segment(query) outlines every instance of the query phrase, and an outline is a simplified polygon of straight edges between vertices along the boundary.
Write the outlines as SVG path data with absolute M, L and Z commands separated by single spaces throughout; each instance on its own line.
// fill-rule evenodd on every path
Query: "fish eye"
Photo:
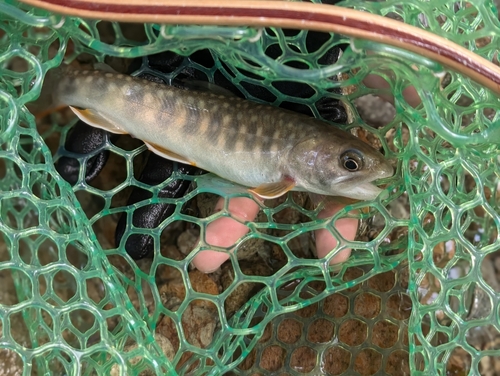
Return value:
M 351 172 L 359 171 L 363 166 L 363 159 L 361 155 L 357 152 L 352 150 L 348 150 L 342 154 L 340 158 L 341 158 L 342 166 L 347 170 Z

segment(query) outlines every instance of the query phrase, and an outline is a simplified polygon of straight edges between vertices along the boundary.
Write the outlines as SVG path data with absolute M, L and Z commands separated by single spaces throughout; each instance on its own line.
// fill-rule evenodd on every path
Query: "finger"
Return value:
M 328 255 L 337 245 L 338 240 L 326 229 L 315 230 L 317 257 L 322 258 Z M 354 240 L 358 226 L 358 219 L 352 218 L 342 218 L 334 222 L 335 227 L 342 237 L 348 240 Z M 324 219 L 332 216 L 342 209 L 342 205 L 334 203 L 330 203 L 319 213 L 318 218 Z M 348 259 L 351 253 L 351 249 L 343 249 L 330 260 L 331 265 L 343 262 Z
M 370 88 L 377 89 L 390 89 L 390 85 L 385 79 L 378 75 L 372 74 L 368 74 L 363 81 L 364 85 Z M 407 86 L 403 91 L 403 96 L 407 103 L 413 107 L 417 107 L 421 102 L 421 100 L 416 90 L 413 86 Z M 394 105 L 394 98 L 392 94 L 386 93 L 379 93 L 378 96 L 390 103 Z
M 211 245 L 223 247 L 231 247 L 240 238 L 246 234 L 249 230 L 247 226 L 238 222 L 232 218 L 224 217 L 211 222 L 207 227 L 206 232 L 206 242 Z M 194 266 L 199 270 L 206 273 L 216 271 L 229 257 L 228 253 L 206 250 L 198 253 L 193 260 Z M 241 220 L 249 221 L 253 221 L 257 215 L 259 208 L 258 204 L 253 200 L 246 198 L 235 198 L 230 200 L 228 209 L 232 216 Z M 324 257 L 336 247 L 337 241 L 333 235 L 325 229 L 315 231 L 317 254 L 318 258 Z M 347 240 L 354 240 L 357 230 L 358 224 L 358 220 L 353 218 L 341 218 L 334 223 L 340 234 Z M 319 213 L 319 218 L 327 218 L 332 216 L 340 210 L 343 206 L 339 204 L 331 204 Z M 350 255 L 351 249 L 344 249 L 336 255 L 330 261 L 331 265 L 345 261 Z M 224 199 L 220 198 L 216 206 L 216 211 L 221 210 L 224 204 Z
M 235 218 L 242 221 L 253 221 L 256 217 L 259 211 L 259 206 L 254 200 L 243 197 L 233 198 L 229 200 L 228 211 L 233 218 L 228 217 L 221 217 L 211 222 L 206 228 L 205 237 L 206 243 L 210 245 L 227 248 L 233 246 L 239 238 L 247 234 L 250 229 L 246 225 L 241 223 L 234 219 Z M 205 250 L 198 253 L 194 258 L 192 262 L 195 267 L 199 270 L 206 273 L 212 272 L 218 269 L 225 261 L 229 259 L 230 255 L 225 252 L 219 252 L 211 250 Z M 223 209 L 225 200 L 221 197 L 218 201 L 215 208 L 215 213 Z
M 413 107 L 415 108 L 416 107 L 421 103 L 421 99 L 418 94 L 414 86 L 407 86 L 403 91 L 403 96 L 407 102 L 409 104 Z

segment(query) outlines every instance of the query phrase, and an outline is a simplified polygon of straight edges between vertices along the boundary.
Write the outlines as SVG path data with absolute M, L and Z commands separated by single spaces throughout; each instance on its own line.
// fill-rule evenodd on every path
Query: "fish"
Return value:
M 277 107 L 198 87 L 194 90 L 158 83 L 105 69 L 82 70 L 63 65 L 47 72 L 40 97 L 45 106 L 56 108 L 67 106 L 83 121 L 92 126 L 117 134 L 128 134 L 143 141 L 149 150 L 165 158 L 198 167 L 246 188 L 254 195 L 262 199 L 276 198 L 290 191 L 303 191 L 328 196 L 338 196 L 361 200 L 372 200 L 383 190 L 372 183 L 376 180 L 391 177 L 395 171 L 384 155 L 353 135 L 324 121 Z

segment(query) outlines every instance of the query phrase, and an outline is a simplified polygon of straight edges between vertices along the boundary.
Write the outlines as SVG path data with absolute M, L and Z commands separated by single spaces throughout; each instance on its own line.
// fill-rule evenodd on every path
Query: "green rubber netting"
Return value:
M 499 245 L 498 187 L 500 155 L 495 140 L 472 144 L 465 138 L 457 147 L 441 136 L 447 128 L 468 136 L 498 126 L 498 97 L 456 72 L 448 72 L 441 83 L 438 77 L 443 68 L 420 57 L 374 44 L 330 34 L 318 51 L 307 51 L 307 31 L 286 34 L 281 30 L 220 27 L 143 25 L 133 26 L 56 16 L 9 0 L 0 3 L 0 128 L 1 218 L 0 281 L 1 353 L 4 374 L 174 374 L 258 374 L 274 371 L 284 374 L 404 374 L 409 364 L 412 374 L 453 375 L 479 375 L 500 355 L 499 286 L 491 271 Z M 52 115 L 52 124 L 37 125 L 24 105 L 38 97 L 44 72 L 67 59 L 120 61 L 170 50 L 186 56 L 209 47 L 215 64 L 206 68 L 186 58 L 184 64 L 205 73 L 211 79 L 218 69 L 246 95 L 245 84 L 262 85 L 272 94 L 274 106 L 286 101 L 306 105 L 319 117 L 315 102 L 326 96 L 344 101 L 353 120 L 342 127 L 364 137 L 396 163 L 395 176 L 387 180 L 387 197 L 348 205 L 333 218 L 320 219 L 305 195 L 293 193 L 265 208 L 221 271 L 208 276 L 189 269 L 190 260 L 204 245 L 195 238 L 212 221 L 228 212 L 200 215 L 202 206 L 219 195 L 227 198 L 241 195 L 241 190 L 213 176 L 171 176 L 193 180 L 192 191 L 177 201 L 157 198 L 159 186 L 148 186 L 135 179 L 147 149 L 137 140 L 108 141 L 101 147 L 112 154 L 98 182 L 85 182 L 83 168 L 78 183 L 72 187 L 55 172 L 54 160 L 69 153 L 62 147 L 75 121 L 64 112 Z M 497 10 L 491 1 L 406 1 L 366 2 L 347 0 L 340 5 L 395 18 L 445 37 L 497 63 L 499 26 Z M 176 203 L 178 210 L 155 230 L 130 229 L 155 238 L 155 258 L 135 261 L 112 243 L 118 215 L 157 201 Z M 386 79 L 394 96 L 395 113 L 391 121 L 373 127 L 361 118 L 354 103 L 360 98 L 381 92 L 364 86 L 362 81 L 370 72 Z M 355 250 L 347 262 L 333 267 L 311 255 L 311 232 L 326 227 L 341 241 L 334 253 L 345 247 Z M 355 242 L 339 238 L 333 223 L 349 215 L 362 219 Z M 272 85 L 279 80 L 300 81 L 315 91 L 309 98 L 289 97 Z M 318 62 L 327 49 L 352 42 L 336 64 L 322 67 Z M 139 186 L 152 192 L 152 198 L 126 207 L 130 186 Z M 413 84 L 424 103 L 414 109 L 404 100 L 403 89 Z M 249 247 L 267 255 L 270 265 L 242 257 Z M 272 44 L 279 44 L 282 54 L 274 60 L 265 51 Z M 358 307 L 371 300 L 377 308 L 371 314 Z M 382 288 L 371 281 L 389 275 Z M 302 62 L 304 70 L 288 66 L 290 61 Z M 83 166 L 91 156 L 76 156 Z M 174 78 L 179 71 L 162 75 L 166 80 Z M 495 340 L 485 345 L 484 336 Z M 197 210 L 179 210 L 193 205 Z

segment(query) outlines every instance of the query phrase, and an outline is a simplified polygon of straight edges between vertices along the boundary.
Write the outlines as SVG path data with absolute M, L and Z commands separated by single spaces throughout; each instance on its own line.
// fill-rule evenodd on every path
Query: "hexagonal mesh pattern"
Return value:
M 498 127 L 498 97 L 456 72 L 448 72 L 441 82 L 426 61 L 415 55 L 409 63 L 389 49 L 371 55 L 350 47 L 351 39 L 338 35 L 285 30 L 189 26 L 127 25 L 57 16 L 10 1 L 1 3 L 0 48 L 0 232 L 4 241 L 0 249 L 0 279 L 5 287 L 0 293 L 0 354 L 10 374 L 217 374 L 315 373 L 372 375 L 378 372 L 401 376 L 411 369 L 414 374 L 496 374 L 500 324 L 498 306 L 500 285 L 497 279 L 500 216 L 498 211 L 499 153 L 497 140 L 455 147 L 440 136 L 450 130 L 468 136 Z M 139 176 L 151 157 L 140 140 L 101 134 L 98 148 L 79 154 L 66 146 L 83 129 L 64 111 L 56 112 L 49 121 L 36 123 L 25 105 L 38 97 L 46 71 L 59 65 L 64 58 L 83 67 L 104 60 L 119 70 L 170 84 L 187 77 L 219 82 L 239 96 L 299 111 L 329 121 L 367 141 L 394 162 L 396 174 L 387 181 L 386 195 L 372 201 L 349 204 L 331 218 L 319 218 L 319 210 L 305 194 L 294 192 L 266 204 L 220 270 L 206 275 L 189 267 L 196 253 L 209 248 L 202 235 L 210 223 L 229 214 L 229 197 L 250 196 L 214 175 L 193 175 L 178 168 L 159 182 L 147 184 Z M 490 1 L 472 3 L 434 0 L 401 3 L 344 1 L 341 5 L 387 16 L 435 32 L 497 63 L 499 26 L 496 9 Z M 313 231 L 326 228 L 339 242 L 329 257 L 348 247 L 354 250 L 348 262 L 329 267 L 327 258 L 316 260 Z M 394 116 L 379 123 L 370 122 L 355 106 L 364 96 L 393 94 Z M 134 212 L 151 209 L 152 205 L 168 205 L 173 209 L 169 217 L 149 229 L 133 225 Z M 125 239 L 138 234 L 149 236 L 155 257 L 134 261 L 125 251 Z M 343 239 L 334 224 L 343 218 L 358 218 L 360 226 L 355 240 Z M 65 158 L 76 160 L 74 180 L 69 184 L 54 166 Z M 163 198 L 160 188 L 181 182 L 190 185 L 186 195 L 176 198 Z M 371 89 L 362 83 L 368 74 L 378 75 L 388 82 L 388 90 Z M 403 91 L 413 84 L 423 103 L 415 108 L 406 102 Z M 155 64 L 161 53 L 180 55 L 173 65 Z M 120 220 L 125 221 L 124 240 L 115 245 L 115 236 Z M 145 192 L 140 202 L 127 202 L 135 187 Z M 103 169 L 90 180 L 88 172 L 103 160 Z M 220 196 L 226 201 L 221 211 L 213 214 L 214 204 Z M 283 82 L 295 84 L 293 92 Z
M 411 311 L 411 302 L 407 293 L 407 265 L 401 264 L 397 271 L 391 271 L 379 274 L 360 284 L 329 296 L 319 302 L 291 313 L 282 315 L 269 323 L 258 343 L 234 373 L 244 375 L 268 374 L 272 372 L 286 374 L 317 374 L 340 375 L 354 372 L 369 375 L 379 372 L 390 375 L 409 375 L 408 340 L 407 324 Z M 345 275 L 347 280 L 363 274 L 363 269 L 352 268 Z M 311 286 L 311 296 L 324 289 L 324 283 L 318 282 L 315 289 Z

